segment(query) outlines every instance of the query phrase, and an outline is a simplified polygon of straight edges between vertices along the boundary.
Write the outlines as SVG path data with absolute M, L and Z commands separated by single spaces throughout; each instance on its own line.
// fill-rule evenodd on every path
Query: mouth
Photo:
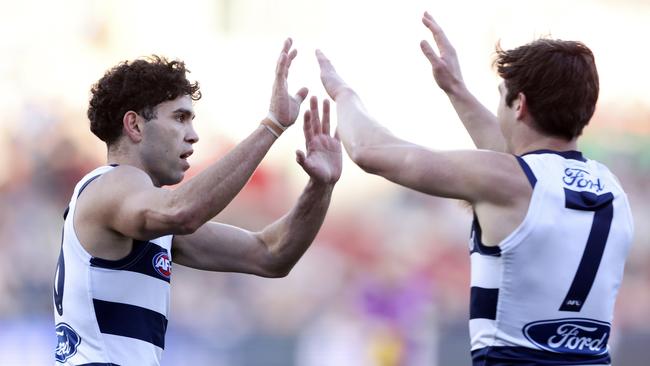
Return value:
M 190 157 L 193 153 L 193 150 L 189 150 L 191 151 L 188 151 L 180 155 L 180 158 L 184 160 L 185 160 Z

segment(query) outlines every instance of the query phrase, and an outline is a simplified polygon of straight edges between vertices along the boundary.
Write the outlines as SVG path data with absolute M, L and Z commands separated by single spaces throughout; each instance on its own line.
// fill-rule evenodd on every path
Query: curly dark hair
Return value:
M 185 67 L 184 62 L 177 60 L 169 61 L 163 57 L 153 55 L 148 57 L 130 62 L 124 61 L 107 71 L 104 75 L 91 89 L 91 97 L 87 114 L 90 121 L 90 128 L 92 132 L 109 146 L 117 140 L 122 134 L 122 120 L 125 113 L 133 110 L 148 120 L 155 118 L 155 107 L 160 103 L 171 100 L 184 95 L 189 95 L 194 102 L 201 98 L 198 82 L 190 83 L 186 77 L 189 72 Z
M 539 39 L 530 43 L 505 52 L 498 44 L 496 49 L 497 57 L 494 63 L 507 88 L 506 103 L 509 107 L 520 92 L 524 94 L 531 114 L 540 132 L 570 140 L 581 134 L 583 129 L 589 122 L 594 112 L 599 92 L 599 80 L 594 57 L 590 49 L 581 42 L 546 39 Z

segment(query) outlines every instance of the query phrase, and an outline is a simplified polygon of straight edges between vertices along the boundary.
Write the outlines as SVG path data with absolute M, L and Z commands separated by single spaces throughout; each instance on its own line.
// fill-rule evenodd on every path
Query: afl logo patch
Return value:
M 171 275 L 171 268 L 172 264 L 167 253 L 165 252 L 160 252 L 154 256 L 152 262 L 153 266 L 157 273 L 164 277 L 164 278 L 169 279 Z

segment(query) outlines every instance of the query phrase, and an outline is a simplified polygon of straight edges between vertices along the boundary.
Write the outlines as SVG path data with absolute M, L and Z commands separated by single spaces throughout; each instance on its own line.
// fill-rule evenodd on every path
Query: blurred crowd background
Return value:
M 216 160 L 254 129 L 266 113 L 275 64 L 284 37 L 292 36 L 299 51 L 290 74 L 290 90 L 306 85 L 315 96 L 323 97 L 313 50 L 320 47 L 364 99 L 370 112 L 397 135 L 433 148 L 450 149 L 474 148 L 442 92 L 435 87 L 427 60 L 420 53 L 418 42 L 431 37 L 419 20 L 424 9 L 432 12 L 457 48 L 467 84 L 488 107 L 496 109 L 498 80 L 490 66 L 496 42 L 510 48 L 543 35 L 583 41 L 594 50 L 601 77 L 601 96 L 596 113 L 579 146 L 587 156 L 608 164 L 627 189 L 635 218 L 636 234 L 616 308 L 612 346 L 616 366 L 647 365 L 645 353 L 650 340 L 650 100 L 646 90 L 650 80 L 646 65 L 650 54 L 639 41 L 650 32 L 650 3 L 643 0 L 594 0 L 529 2 L 511 1 L 456 1 L 254 0 L 136 1 L 118 0 L 2 1 L 0 49 L 0 209 L 0 363 L 4 365 L 51 365 L 56 338 L 53 331 L 52 282 L 59 249 L 63 213 L 78 178 L 105 161 L 105 146 L 90 133 L 85 113 L 91 84 L 117 62 L 154 53 L 185 60 L 193 78 L 201 82 L 204 98 L 197 103 L 195 126 L 201 138 L 191 159 L 190 177 Z M 469 271 L 468 242 L 471 213 L 465 203 L 428 197 L 364 174 L 345 157 L 343 174 L 323 229 L 310 249 L 286 279 L 263 279 L 239 274 L 209 273 L 174 266 L 171 313 L 163 365 L 227 365 L 370 366 L 469 365 L 468 326 Z M 276 144 L 244 190 L 215 220 L 257 230 L 281 216 L 293 205 L 307 179 L 294 160 L 294 150 L 304 146 L 300 127 L 293 127 Z

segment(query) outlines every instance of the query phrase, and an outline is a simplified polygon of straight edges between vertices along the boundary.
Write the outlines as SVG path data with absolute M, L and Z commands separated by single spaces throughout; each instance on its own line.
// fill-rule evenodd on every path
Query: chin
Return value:
M 159 178 L 160 186 L 168 186 L 177 184 L 181 182 L 184 178 L 184 173 L 180 173 L 180 174 L 173 176 L 169 176 Z
M 183 181 L 184 177 L 184 173 L 180 173 L 179 175 L 170 179 L 170 183 L 167 185 L 174 185 L 179 183 Z
M 182 172 L 176 181 L 175 184 L 182 182 L 184 180 L 185 174 L 183 173 Z

